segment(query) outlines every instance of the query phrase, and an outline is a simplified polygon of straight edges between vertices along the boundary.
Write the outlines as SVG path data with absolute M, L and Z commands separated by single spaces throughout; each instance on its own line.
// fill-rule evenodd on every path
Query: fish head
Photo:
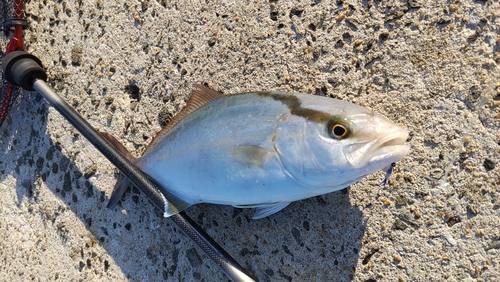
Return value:
M 305 186 L 312 187 L 324 188 L 330 191 L 341 189 L 380 169 L 386 168 L 409 153 L 410 146 L 404 143 L 408 137 L 408 131 L 376 113 L 358 105 L 330 98 L 319 99 L 315 96 L 304 95 L 300 100 L 300 109 L 292 108 L 290 112 L 282 116 L 274 137 L 274 145 L 281 165 L 288 175 Z

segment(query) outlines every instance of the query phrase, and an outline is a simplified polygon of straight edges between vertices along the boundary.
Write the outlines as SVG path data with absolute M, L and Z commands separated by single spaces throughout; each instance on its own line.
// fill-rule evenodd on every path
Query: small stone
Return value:
M 398 195 L 395 200 L 396 204 L 399 205 L 405 205 L 409 202 L 408 201 L 406 197 L 402 195 Z
M 451 216 L 448 221 L 447 224 L 450 228 L 451 227 L 456 224 L 460 222 L 461 222 L 460 218 L 456 216 Z
M 71 50 L 71 61 L 72 65 L 76 66 L 80 66 L 82 64 L 83 52 L 82 47 L 78 46 L 73 46 L 73 48 Z
M 394 261 L 398 262 L 399 264 L 402 260 L 402 256 L 401 258 L 399 255 L 394 255 Z
M 127 85 L 126 85 L 124 90 L 125 90 L 126 93 L 128 93 L 130 98 L 135 100 L 140 101 L 141 95 L 141 91 L 139 87 L 135 84 L 131 83 Z
M 490 159 L 491 158 L 486 158 L 483 163 L 483 165 L 486 170 L 486 171 L 490 171 L 494 169 L 496 165 L 496 162 Z
M 98 165 L 94 164 L 92 165 L 85 171 L 83 176 L 85 176 L 83 177 L 87 179 L 89 178 L 96 173 L 97 167 L 97 166 Z
M 408 225 L 401 220 L 400 219 L 396 219 L 394 222 L 393 229 L 395 229 L 404 230 L 408 228 Z
M 475 215 L 479 213 L 480 212 L 479 208 L 476 205 L 470 204 L 467 207 L 468 212 L 469 212 Z
M 137 107 L 139 104 L 139 102 L 137 101 L 132 101 L 130 104 L 130 109 L 133 111 L 135 111 Z
M 445 232 L 443 235 L 443 236 L 450 245 L 455 246 L 457 243 L 455 239 L 453 237 L 449 232 Z
M 174 116 L 174 115 L 170 110 L 168 107 L 163 107 L 160 111 L 158 115 L 158 118 L 162 126 L 163 126 L 167 125 Z
M 382 199 L 382 201 L 383 205 L 387 206 L 391 205 L 391 201 L 387 199 Z

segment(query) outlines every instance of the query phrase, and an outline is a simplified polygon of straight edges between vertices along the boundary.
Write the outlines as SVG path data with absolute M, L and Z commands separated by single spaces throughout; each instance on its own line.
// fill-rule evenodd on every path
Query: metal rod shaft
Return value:
M 33 84 L 33 88 L 39 93 L 86 138 L 137 187 L 147 195 L 154 205 L 163 211 L 165 210 L 165 203 L 163 197 L 149 177 L 126 158 L 56 93 L 42 80 L 36 78 Z M 232 281 L 254 281 L 234 259 L 190 218 L 183 211 L 179 214 L 169 217 L 176 225 L 208 255 Z

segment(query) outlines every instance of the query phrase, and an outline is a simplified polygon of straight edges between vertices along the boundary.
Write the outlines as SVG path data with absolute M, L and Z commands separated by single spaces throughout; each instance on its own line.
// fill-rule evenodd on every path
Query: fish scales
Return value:
M 285 189 L 292 190 L 298 186 L 285 175 L 276 157 L 259 166 L 254 166 L 242 163 L 230 154 L 230 148 L 242 145 L 257 146 L 266 150 L 273 151 L 272 139 L 281 117 L 290 111 L 286 104 L 255 93 L 240 95 L 230 95 L 212 102 L 196 111 L 197 115 L 191 115 L 185 118 L 158 141 L 137 163 L 140 168 L 154 179 L 162 179 L 164 175 L 164 186 L 172 193 L 183 199 L 189 198 L 191 204 L 203 202 L 234 205 L 245 204 L 257 204 L 287 200 L 282 191 L 276 191 L 274 196 L 269 195 L 270 188 L 280 186 L 280 190 Z M 261 197 L 263 193 L 268 194 L 265 200 Z

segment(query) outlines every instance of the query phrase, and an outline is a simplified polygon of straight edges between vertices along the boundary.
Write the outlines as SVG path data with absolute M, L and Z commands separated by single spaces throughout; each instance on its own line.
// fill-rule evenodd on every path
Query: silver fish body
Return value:
M 258 208 L 255 218 L 261 218 L 279 211 L 291 202 L 339 190 L 399 160 L 409 152 L 409 145 L 404 144 L 408 136 L 407 131 L 372 111 L 354 104 L 330 98 L 304 94 L 274 91 L 226 95 L 210 99 L 207 103 L 203 102 L 204 87 L 197 85 L 193 93 L 194 99 L 202 99 L 200 103 L 159 138 L 135 163 L 159 184 L 160 191 L 165 195 L 174 195 L 177 203 L 170 203 L 173 209 L 164 211 L 167 217 L 193 204 L 208 203 Z

